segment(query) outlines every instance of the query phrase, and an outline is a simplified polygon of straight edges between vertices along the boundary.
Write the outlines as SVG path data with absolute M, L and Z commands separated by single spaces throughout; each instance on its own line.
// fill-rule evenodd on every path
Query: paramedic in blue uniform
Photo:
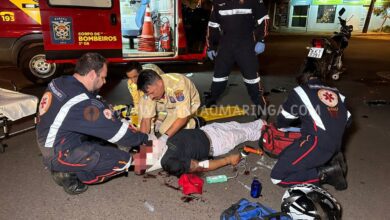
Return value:
M 261 0 L 214 0 L 208 26 L 208 34 L 207 38 L 208 46 L 208 56 L 211 60 L 215 60 L 215 65 L 214 74 L 211 86 L 211 94 L 206 100 L 205 106 L 209 107 L 215 104 L 224 91 L 228 81 L 228 77 L 235 62 L 237 63 L 242 73 L 246 87 L 252 101 L 256 105 L 257 117 L 261 116 L 259 110 L 264 110 L 265 102 L 260 84 L 260 77 L 258 71 L 259 68 L 257 55 L 263 52 L 265 47 L 264 40 L 267 34 L 267 29 L 269 16 L 264 5 Z
M 51 81 L 40 102 L 37 129 L 37 141 L 43 156 L 44 163 L 52 173 L 53 178 L 58 185 L 62 186 L 68 194 L 78 194 L 87 190 L 87 185 L 102 182 L 127 170 L 131 163 L 129 153 L 119 150 L 115 147 L 109 146 L 109 143 L 130 147 L 139 145 L 147 142 L 148 136 L 137 131 L 126 122 L 122 122 L 113 116 L 112 110 L 102 101 L 97 98 L 97 91 L 106 83 L 107 69 L 106 59 L 97 53 L 85 53 L 76 63 L 74 76 L 63 76 Z
M 332 185 L 338 190 L 342 190 L 347 188 L 347 183 L 345 179 L 346 167 L 341 151 L 342 138 L 345 130 L 350 121 L 350 114 L 345 105 L 345 98 L 337 89 L 324 84 L 315 71 L 308 71 L 300 77 L 298 81 L 300 85 L 291 91 L 286 101 L 282 106 L 282 112 L 278 115 L 277 122 L 277 128 L 288 128 L 293 121 L 300 120 L 302 137 L 284 150 L 279 156 L 278 160 L 271 173 L 271 179 L 274 184 L 278 184 L 282 186 L 288 186 L 303 183 L 310 183 L 320 185 L 325 183 Z

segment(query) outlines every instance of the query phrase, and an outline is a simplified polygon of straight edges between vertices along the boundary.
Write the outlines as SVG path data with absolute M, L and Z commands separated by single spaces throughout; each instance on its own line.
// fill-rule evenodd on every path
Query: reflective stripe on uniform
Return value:
M 257 77 L 257 78 L 249 80 L 250 79 L 247 79 L 243 78 L 244 82 L 248 84 L 255 84 L 260 82 L 260 77 Z
M 115 143 L 121 139 L 126 133 L 128 129 L 129 125 L 127 122 L 123 122 L 122 125 L 118 131 L 112 138 L 108 140 L 108 142 L 113 143 Z
M 208 26 L 214 28 L 219 28 L 220 26 L 220 24 L 213 22 L 209 21 Z
M 324 125 L 320 117 L 317 113 L 312 104 L 309 98 L 305 92 L 301 87 L 296 87 L 294 90 L 298 95 L 301 99 L 304 104 L 307 108 L 309 112 L 309 113 L 316 124 L 319 127 L 324 130 L 326 130 Z
M 67 115 L 69 112 L 70 108 L 71 108 L 75 105 L 85 100 L 89 99 L 89 98 L 85 93 L 79 94 L 81 95 L 76 96 L 69 100 L 63 105 L 58 113 L 55 118 L 51 126 L 45 141 L 45 147 L 50 148 L 52 148 L 58 131 Z
M 344 103 L 345 99 L 345 96 L 339 93 L 340 98 L 343 103 Z
M 270 19 L 269 15 L 266 15 L 264 16 L 256 22 L 260 25 L 261 24 L 262 24 L 263 21 L 267 19 Z
M 298 117 L 291 114 L 283 109 L 282 110 L 281 114 L 287 119 L 297 119 Z
M 347 119 L 348 121 L 351 116 L 351 114 L 348 110 L 347 113 Z
M 222 17 L 223 16 L 237 15 L 248 14 L 252 14 L 252 9 L 233 9 L 231 10 L 220 10 L 219 13 Z
M 131 165 L 132 161 L 132 157 L 130 157 L 129 161 L 121 168 L 114 168 L 113 170 L 117 172 L 119 172 L 127 170 Z
M 213 80 L 211 81 L 216 82 L 223 82 L 228 80 L 228 77 L 223 77 L 219 78 L 213 77 Z

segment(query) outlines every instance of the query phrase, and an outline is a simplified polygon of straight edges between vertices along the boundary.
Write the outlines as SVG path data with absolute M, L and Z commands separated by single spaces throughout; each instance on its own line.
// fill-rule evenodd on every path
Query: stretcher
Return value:
M 24 132 L 31 130 L 35 128 L 35 122 L 30 126 L 11 132 L 11 124 L 16 121 L 25 117 L 35 114 L 37 110 L 38 98 L 32 95 L 24 94 L 16 91 L 0 88 L 0 126 L 4 129 L 0 137 L 0 153 L 3 153 L 5 150 L 6 144 L 3 144 L 3 140 Z M 14 84 L 12 89 L 16 90 L 16 86 Z

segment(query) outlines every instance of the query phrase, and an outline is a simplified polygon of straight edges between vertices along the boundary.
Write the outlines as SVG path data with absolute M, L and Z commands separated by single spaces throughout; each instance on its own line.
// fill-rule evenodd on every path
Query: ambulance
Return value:
M 209 1 L 199 0 L 98 0 L 3 0 L 0 10 L 1 21 L 0 40 L 0 63 L 11 63 L 20 67 L 24 75 L 30 80 L 36 83 L 45 83 L 62 73 L 64 64 L 73 63 L 83 54 L 87 52 L 98 52 L 108 59 L 110 63 L 124 63 L 129 61 L 150 62 L 203 62 L 206 56 L 206 38 L 208 18 L 211 9 Z

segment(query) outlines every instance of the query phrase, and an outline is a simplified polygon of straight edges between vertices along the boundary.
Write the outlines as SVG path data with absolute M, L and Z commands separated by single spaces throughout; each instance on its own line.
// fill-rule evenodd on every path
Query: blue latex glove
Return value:
M 210 60 L 215 60 L 213 59 L 217 56 L 217 52 L 214 50 L 208 50 L 207 53 L 207 55 Z
M 263 53 L 265 49 L 265 44 L 262 42 L 257 42 L 255 46 L 255 51 L 256 55 Z

